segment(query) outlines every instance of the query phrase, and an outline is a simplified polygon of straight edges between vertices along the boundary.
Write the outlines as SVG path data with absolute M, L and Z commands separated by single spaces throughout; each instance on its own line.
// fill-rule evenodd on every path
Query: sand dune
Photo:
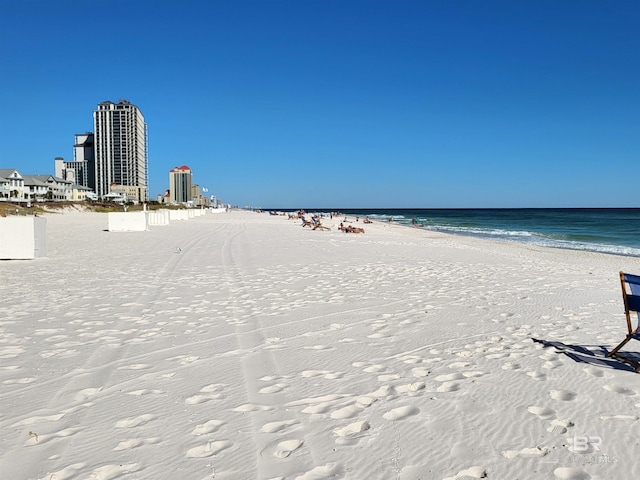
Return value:
M 443 235 L 387 224 L 366 225 L 366 234 L 312 231 L 284 218 L 245 211 L 200 217 L 143 232 L 106 232 L 106 214 L 74 213 L 47 216 L 47 259 L 0 262 L 0 432 L 0 479 L 357 479 L 630 479 L 640 474 L 635 456 L 640 428 L 640 376 L 604 354 L 625 336 L 617 271 L 640 272 L 640 259 L 531 247 Z

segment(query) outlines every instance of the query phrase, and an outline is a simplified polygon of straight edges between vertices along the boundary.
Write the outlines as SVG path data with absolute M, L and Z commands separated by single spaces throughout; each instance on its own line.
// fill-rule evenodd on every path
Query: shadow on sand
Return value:
M 533 342 L 541 344 L 546 348 L 551 347 L 555 348 L 557 353 L 565 355 L 576 362 L 583 363 L 600 367 L 624 371 L 635 372 L 634 368 L 618 359 L 607 357 L 608 349 L 603 346 L 594 346 L 571 345 L 560 342 L 537 339 L 532 337 Z M 633 360 L 640 361 L 640 353 L 634 352 L 625 352 L 625 355 Z

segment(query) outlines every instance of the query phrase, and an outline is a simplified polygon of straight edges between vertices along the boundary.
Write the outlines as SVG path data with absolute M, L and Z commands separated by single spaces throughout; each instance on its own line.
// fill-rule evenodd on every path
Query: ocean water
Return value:
M 359 216 L 361 219 L 368 215 L 372 220 L 385 221 L 391 220 L 395 223 L 411 226 L 415 219 L 418 228 L 461 235 L 468 235 L 556 248 L 593 251 L 597 252 L 640 257 L 640 208 L 618 209 L 398 209 L 386 210 L 382 209 L 339 210 L 350 217 Z

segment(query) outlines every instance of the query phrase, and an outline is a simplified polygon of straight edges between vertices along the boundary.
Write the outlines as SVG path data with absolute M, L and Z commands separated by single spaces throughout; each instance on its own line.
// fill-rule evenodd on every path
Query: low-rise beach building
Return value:
M 73 201 L 73 188 L 74 182 L 51 175 L 24 175 L 25 199 L 26 200 Z
M 0 200 L 5 201 L 15 201 L 20 202 L 24 201 L 24 179 L 17 169 L 0 169 Z

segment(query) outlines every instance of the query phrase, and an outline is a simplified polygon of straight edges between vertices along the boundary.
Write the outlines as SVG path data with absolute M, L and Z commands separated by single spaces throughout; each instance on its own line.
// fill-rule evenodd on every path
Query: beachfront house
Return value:
M 71 201 L 73 198 L 73 182 L 56 177 L 52 175 L 24 175 L 25 189 L 25 200 L 48 201 Z
M 25 176 L 25 199 L 33 201 L 43 201 L 47 200 L 47 195 L 49 191 L 49 185 L 45 182 L 38 178 L 33 176 Z
M 20 202 L 24 201 L 24 180 L 21 174 L 15 169 L 0 169 L 0 201 L 5 201 Z
M 92 199 L 97 198 L 91 189 L 85 186 L 77 184 L 71 184 L 71 201 L 84 201 L 88 199 Z
M 49 201 L 83 201 L 93 193 L 91 189 L 82 185 L 75 184 L 72 180 L 66 180 L 62 178 L 47 174 L 41 175 L 21 175 L 18 170 L 12 169 L 0 169 L 0 201 L 14 202 Z
M 113 201 L 119 201 L 116 199 L 121 198 L 123 203 L 130 203 L 137 204 L 145 200 L 147 188 L 146 187 L 126 185 L 111 184 L 109 194 L 103 195 L 102 199 Z

